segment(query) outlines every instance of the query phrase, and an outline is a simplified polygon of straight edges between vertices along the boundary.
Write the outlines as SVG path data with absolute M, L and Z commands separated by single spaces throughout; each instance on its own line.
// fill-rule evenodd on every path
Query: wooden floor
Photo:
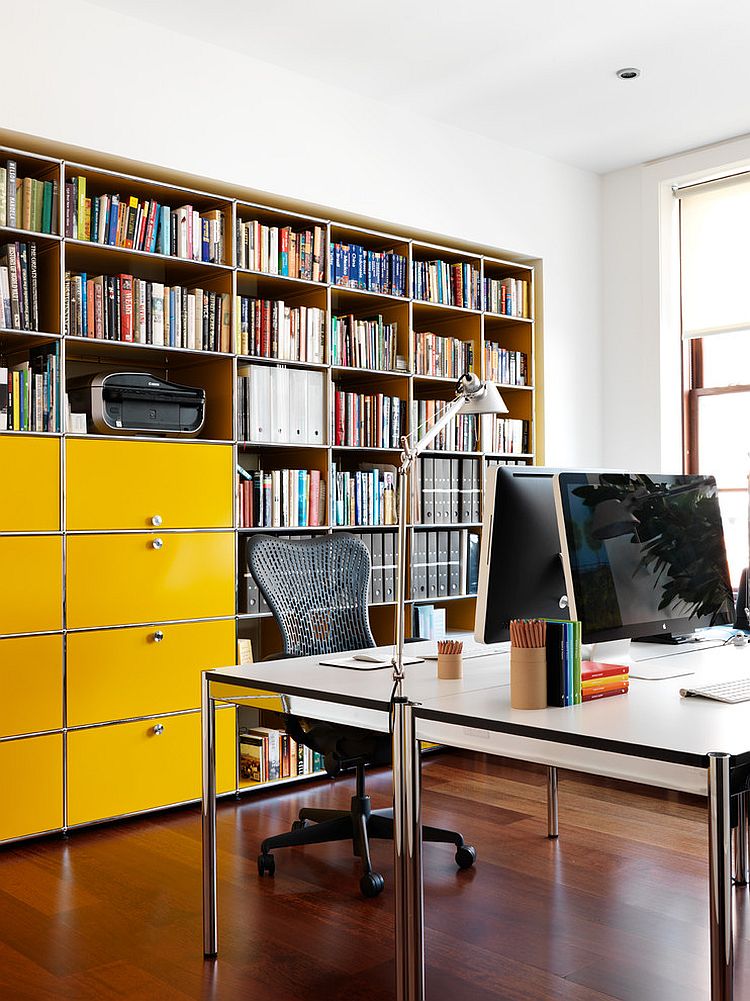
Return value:
M 192 808 L 15 847 L 0 851 L 0 1000 L 5 1001 L 102 1001 L 143 998 L 154 1001 L 384 1001 L 393 997 L 393 911 L 391 847 L 376 841 L 374 856 L 387 890 L 374 902 L 359 898 L 355 862 L 343 845 L 278 851 L 276 879 L 258 879 L 255 860 L 260 837 L 285 829 L 301 805 L 347 805 L 352 783 L 322 782 L 282 795 L 248 797 L 222 804 L 219 815 L 220 877 L 220 958 L 205 964 L 201 955 L 199 814 Z M 425 846 L 428 1001 L 708 1001 L 708 959 L 705 809 L 701 801 L 564 774 L 560 777 L 561 840 L 546 840 L 543 771 L 469 753 L 433 755 L 424 767 L 425 821 L 461 829 L 480 854 L 475 870 L 457 873 L 448 846 Z M 746 889 L 737 891 L 737 1001 L 750 999 L 750 900 Z M 370 780 L 375 807 L 388 805 L 390 776 L 384 771 Z

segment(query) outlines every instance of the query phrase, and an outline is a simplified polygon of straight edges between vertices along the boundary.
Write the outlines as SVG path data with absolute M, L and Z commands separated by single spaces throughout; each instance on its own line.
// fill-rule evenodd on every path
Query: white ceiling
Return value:
M 602 172 L 750 132 L 750 4 L 741 0 L 515 0 L 299 0 L 93 0 L 101 6 L 176 29 L 395 106 L 403 116 L 419 114 L 590 170 Z M 633 65 L 642 68 L 642 78 L 625 83 L 615 77 L 615 69 Z

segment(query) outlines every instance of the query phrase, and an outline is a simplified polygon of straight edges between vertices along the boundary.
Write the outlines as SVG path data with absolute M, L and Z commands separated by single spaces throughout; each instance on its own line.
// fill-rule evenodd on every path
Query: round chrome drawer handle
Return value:
M 154 527 L 158 527 L 162 525 L 162 517 L 157 514 L 152 516 L 151 523 Z
M 152 548 L 156 550 L 161 550 L 164 544 L 162 538 L 155 538 L 152 542 Z
M 160 630 L 156 630 L 153 635 L 153 640 L 155 643 L 159 643 L 163 641 L 164 637 L 164 632 Z
M 158 736 L 163 734 L 165 728 L 163 724 L 158 723 L 153 726 L 153 732 L 154 736 Z

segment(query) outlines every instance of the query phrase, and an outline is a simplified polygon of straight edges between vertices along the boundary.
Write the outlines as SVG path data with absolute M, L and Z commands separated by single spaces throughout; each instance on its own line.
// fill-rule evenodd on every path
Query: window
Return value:
M 684 435 L 686 471 L 714 474 L 718 486 L 731 575 L 735 588 L 748 561 L 748 478 L 750 472 L 750 174 L 679 189 L 682 334 L 684 348 L 685 396 Z

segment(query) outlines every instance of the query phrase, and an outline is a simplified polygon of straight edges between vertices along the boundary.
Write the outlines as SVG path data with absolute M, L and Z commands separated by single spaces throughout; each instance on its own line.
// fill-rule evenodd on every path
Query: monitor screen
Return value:
M 732 622 L 732 597 L 716 483 L 712 477 L 693 475 L 561 472 L 556 479 L 556 498 L 564 565 L 571 603 L 571 613 L 581 620 L 584 641 L 591 642 L 693 632 L 696 628 Z
M 553 478 L 557 470 L 534 467 L 510 467 L 489 467 L 486 487 L 475 636 L 478 641 L 488 643 L 503 641 L 509 639 L 509 621 L 516 618 L 568 618 L 566 586 L 562 567 L 553 488 Z

